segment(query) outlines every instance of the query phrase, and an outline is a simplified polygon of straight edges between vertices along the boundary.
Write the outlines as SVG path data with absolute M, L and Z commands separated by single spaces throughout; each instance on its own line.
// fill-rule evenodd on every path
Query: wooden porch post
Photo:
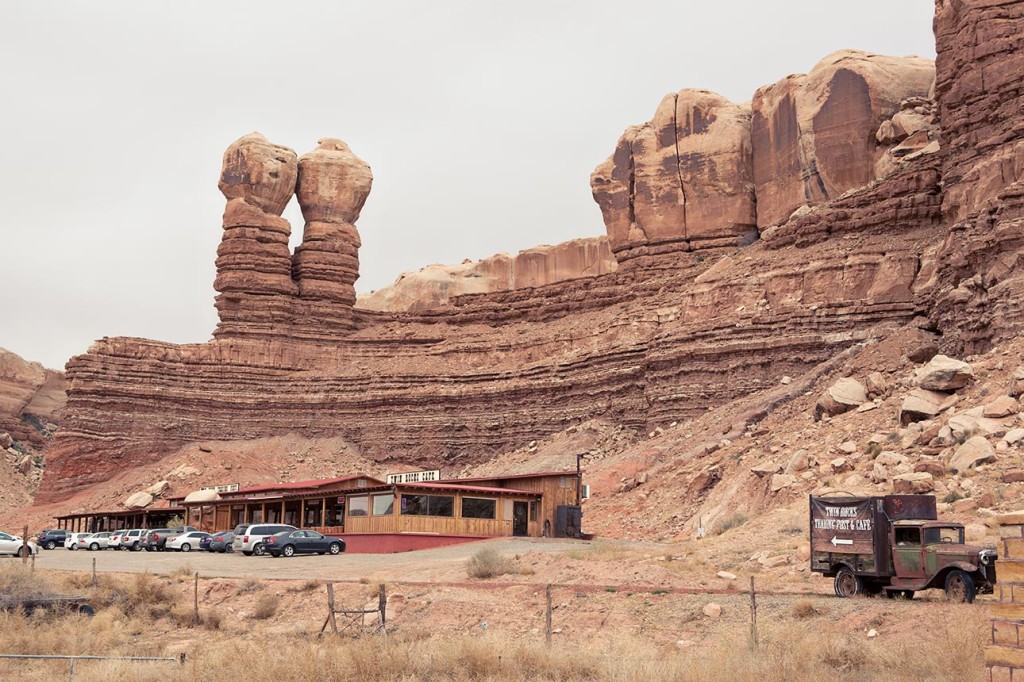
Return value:
M 286 503 L 284 498 L 282 498 L 281 505 L 281 510 L 280 523 L 285 523 L 285 519 L 286 517 L 285 513 L 286 509 Z
M 327 527 L 326 510 L 326 495 L 321 501 L 321 508 L 320 523 L 321 527 Z
M 260 523 L 265 523 L 267 522 L 266 515 L 266 502 L 262 502 L 261 505 L 261 518 Z

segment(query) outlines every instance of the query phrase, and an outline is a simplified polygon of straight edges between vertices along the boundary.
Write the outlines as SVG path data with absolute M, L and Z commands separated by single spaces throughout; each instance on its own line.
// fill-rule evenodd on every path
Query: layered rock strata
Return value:
M 457 296 L 447 306 L 405 314 L 352 309 L 343 296 L 352 261 L 339 258 L 327 269 L 296 261 L 294 293 L 263 290 L 285 282 L 274 259 L 273 278 L 252 277 L 264 300 L 281 301 L 289 322 L 266 332 L 265 311 L 235 307 L 212 343 L 182 346 L 135 339 L 105 339 L 67 365 L 72 390 L 61 430 L 53 443 L 39 501 L 55 500 L 143 462 L 151 462 L 185 443 L 295 433 L 308 437 L 344 436 L 372 459 L 429 465 L 470 464 L 597 416 L 639 431 L 695 416 L 714 406 L 765 390 L 787 375 L 795 381 L 845 349 L 915 324 L 941 333 L 942 350 L 979 346 L 1018 331 L 1023 320 L 1020 251 L 1024 237 L 1015 167 L 1008 167 L 980 207 L 961 219 L 970 175 L 994 154 L 1016 149 L 1023 119 L 1019 91 L 997 79 L 991 91 L 982 85 L 981 74 L 954 55 L 965 50 L 1015 63 L 1024 22 L 1020 2 L 940 1 L 938 7 L 940 138 L 947 145 L 951 128 L 976 140 L 996 140 L 976 153 L 964 147 L 915 157 L 873 179 L 881 146 L 904 143 L 893 122 L 919 92 L 926 69 L 914 67 L 907 87 L 875 85 L 856 59 L 829 60 L 818 91 L 815 78 L 786 86 L 791 104 L 763 107 L 772 152 L 791 176 L 765 197 L 764 206 L 783 218 L 763 216 L 756 175 L 758 141 L 743 152 L 743 108 L 704 92 L 673 96 L 648 126 L 626 132 L 613 159 L 595 174 L 595 192 L 608 224 L 609 244 L 623 267 L 606 274 L 510 290 Z M 352 317 L 350 334 L 294 314 L 305 277 L 330 272 L 339 286 L 312 287 L 322 304 Z M 807 180 L 824 191 L 790 217 L 791 196 L 808 200 Z M 338 230 L 338 254 L 350 253 L 350 232 Z M 811 126 L 782 136 L 785 126 L 810 116 Z M 762 240 L 739 246 L 758 224 L 765 227 Z M 845 129 L 857 143 L 845 149 L 835 131 Z M 326 223 L 352 224 L 342 211 Z M 256 206 L 260 214 L 275 217 L 273 206 Z M 244 273 L 245 258 L 231 266 Z
M 469 294 L 484 294 L 498 291 L 541 287 L 568 280 L 606 274 L 617 270 L 617 262 L 611 252 L 607 237 L 577 239 L 551 246 L 546 245 L 524 250 L 513 256 L 500 254 L 478 261 L 467 260 L 458 265 L 431 265 L 416 271 L 404 273 L 390 286 L 358 297 L 357 306 L 369 310 L 397 312 L 406 311 L 422 311 L 446 306 L 457 297 Z
M 60 417 L 67 400 L 64 373 L 44 368 L 40 363 L 26 361 L 16 354 L 0 348 L 0 433 L 8 433 L 13 441 L 29 444 L 37 448 L 45 446 Z M 1 444 L 0 451 L 12 444 Z

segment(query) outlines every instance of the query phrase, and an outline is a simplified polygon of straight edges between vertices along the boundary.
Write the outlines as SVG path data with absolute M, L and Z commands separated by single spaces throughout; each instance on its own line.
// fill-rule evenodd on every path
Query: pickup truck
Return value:
M 916 591 L 935 588 L 943 589 L 952 601 L 973 602 L 977 593 L 992 593 L 996 582 L 996 550 L 965 545 L 963 524 L 937 520 L 935 497 L 930 495 L 897 495 L 858 497 L 842 495 L 810 496 L 810 570 L 834 578 L 834 593 L 840 597 L 884 593 L 889 597 L 912 598 Z

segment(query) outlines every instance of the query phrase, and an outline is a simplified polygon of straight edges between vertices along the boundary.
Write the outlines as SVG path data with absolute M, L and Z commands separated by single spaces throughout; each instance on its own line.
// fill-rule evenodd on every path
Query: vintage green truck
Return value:
M 977 594 L 992 593 L 996 580 L 996 550 L 965 545 L 963 524 L 937 520 L 935 497 L 930 495 L 896 495 L 857 497 L 844 494 L 810 496 L 810 570 L 834 578 L 835 594 L 840 597 L 884 593 L 890 597 L 912 598 L 916 591 L 933 588 L 944 589 L 950 600 L 972 602 Z

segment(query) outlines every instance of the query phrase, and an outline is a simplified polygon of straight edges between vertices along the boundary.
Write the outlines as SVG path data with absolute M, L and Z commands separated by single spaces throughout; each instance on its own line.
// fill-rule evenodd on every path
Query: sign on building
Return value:
M 204 487 L 199 489 L 203 491 L 213 491 L 217 493 L 231 493 L 239 491 L 240 487 L 239 483 L 230 484 Z
M 390 474 L 386 475 L 386 483 L 391 484 L 418 483 L 436 481 L 440 479 L 440 470 L 427 470 L 420 471 Z

